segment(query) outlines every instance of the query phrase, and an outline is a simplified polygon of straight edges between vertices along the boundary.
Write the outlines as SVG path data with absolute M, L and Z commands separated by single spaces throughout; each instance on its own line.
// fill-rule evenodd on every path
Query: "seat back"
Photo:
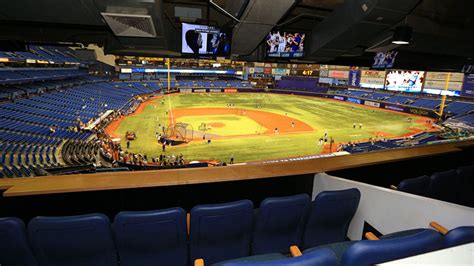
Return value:
M 428 192 L 430 183 L 430 179 L 429 176 L 424 175 L 419 177 L 402 180 L 399 184 L 396 190 L 422 196 L 426 196 Z
M 450 230 L 444 237 L 444 242 L 446 247 L 451 247 L 465 244 L 474 242 L 474 226 L 463 226 Z
M 187 233 L 186 220 L 186 212 L 181 208 L 172 208 L 163 210 L 153 211 L 121 212 L 116 215 L 113 226 L 116 244 L 122 266 L 135 265 L 167 265 L 186 266 L 188 262 Z
M 459 192 L 458 194 L 458 198 L 457 202 L 467 206 L 474 207 L 474 193 L 472 193 L 472 189 L 474 186 L 474 165 L 469 166 L 459 167 L 457 170 L 457 182 L 456 186 L 457 186 Z
M 428 195 L 429 197 L 440 200 L 454 202 L 457 196 L 456 193 L 456 184 L 457 174 L 455 170 L 447 170 L 449 171 L 438 172 L 431 175 L 430 179 L 430 183 Z
M 38 265 L 34 256 L 30 248 L 27 237 L 25 224 L 20 219 L 11 217 L 5 218 L 0 218 L 0 265 L 25 266 L 31 266 Z
M 86 215 L 59 217 L 36 217 L 31 220 L 28 226 L 28 231 L 33 250 L 40 264 L 49 266 L 72 265 L 79 266 L 84 265 L 118 265 L 116 253 L 111 233 L 109 220 L 104 214 L 90 214 Z
M 350 246 L 343 255 L 341 262 L 341 266 L 367 266 L 399 259 L 416 255 L 432 251 L 443 248 L 442 236 L 438 232 L 428 229 L 421 232 L 404 237 L 389 239 L 383 239 L 374 241 L 370 240 L 361 240 Z
M 337 191 L 326 191 L 319 193 L 312 203 L 311 209 L 306 223 L 302 240 L 303 249 L 331 243 L 345 241 L 347 237 L 348 227 L 358 207 L 360 199 L 360 191 L 355 188 Z
M 296 196 L 267 198 L 261 204 L 257 216 L 253 235 L 252 248 L 252 254 L 279 253 L 289 253 L 289 247 L 292 245 L 299 245 L 301 240 L 301 236 L 304 223 L 310 204 L 310 197 L 306 194 L 294 195 Z
M 339 266 L 336 256 L 332 250 L 325 248 L 323 249 L 319 249 L 316 251 L 306 253 L 301 256 L 289 258 L 268 261 L 252 262 L 234 262 L 224 263 L 220 266 L 262 266 L 267 265 L 290 266 Z
M 203 258 L 207 266 L 217 262 L 242 257 L 249 256 L 250 252 L 250 244 L 253 221 L 253 203 L 247 199 L 239 201 L 221 204 L 205 205 L 199 205 L 192 208 L 190 215 L 190 254 L 191 262 L 198 258 Z

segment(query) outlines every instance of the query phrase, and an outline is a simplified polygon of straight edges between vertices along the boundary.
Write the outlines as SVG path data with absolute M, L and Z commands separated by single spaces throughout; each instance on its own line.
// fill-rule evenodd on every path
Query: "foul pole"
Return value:
M 167 85 L 168 83 L 167 90 L 169 94 L 170 91 L 170 80 L 171 82 L 170 77 L 170 60 L 168 57 L 166 60 L 167 68 L 168 72 L 167 70 Z
M 439 117 L 441 119 L 443 115 L 445 106 L 446 97 L 446 91 L 447 91 L 449 87 L 450 77 L 451 79 L 451 74 L 449 71 L 446 79 L 445 86 L 443 92 L 444 92 L 441 99 L 440 109 L 439 113 L 437 112 L 435 112 Z

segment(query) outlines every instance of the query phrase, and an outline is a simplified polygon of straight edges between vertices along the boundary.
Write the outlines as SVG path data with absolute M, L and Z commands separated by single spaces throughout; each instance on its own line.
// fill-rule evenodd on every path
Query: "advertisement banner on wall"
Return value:
M 193 92 L 198 93 L 205 93 L 206 91 L 206 89 L 194 89 Z
M 369 101 L 365 100 L 364 105 L 375 107 L 379 108 L 380 107 L 380 103 L 376 102 Z
M 348 86 L 355 87 L 359 87 L 360 85 L 361 73 L 359 69 L 352 69 L 349 71 L 349 75 Z
M 333 83 L 333 79 L 331 78 L 324 77 L 320 77 L 319 79 L 319 83 L 327 84 L 331 84 Z
M 334 96 L 333 98 L 337 100 L 339 100 L 343 101 L 346 99 L 342 96 Z
M 466 74 L 464 79 L 464 83 L 461 96 L 474 97 L 474 74 Z
M 385 109 L 396 111 L 403 112 L 405 111 L 404 107 L 396 105 L 385 104 Z
M 272 74 L 272 68 L 266 68 L 268 67 L 264 68 L 264 74 Z
M 262 67 L 255 67 L 254 69 L 254 73 L 263 73 L 264 72 L 264 68 Z
M 328 65 L 320 65 L 320 69 L 319 76 L 322 77 L 328 77 L 329 73 L 329 70 Z
M 224 92 L 229 93 L 235 93 L 239 91 L 237 89 L 229 88 L 228 89 L 224 89 Z
M 348 79 L 349 77 L 349 71 L 341 70 L 329 70 L 328 78 L 329 77 L 339 79 Z
M 348 102 L 360 104 L 362 103 L 362 100 L 361 99 L 353 98 L 348 97 L 346 101 Z
M 255 72 L 255 68 L 248 68 L 248 73 L 250 74 L 254 74 Z
M 222 92 L 222 90 L 220 89 L 210 89 L 209 92 L 215 92 L 213 93 Z
M 285 68 L 275 68 L 272 70 L 272 74 L 275 75 L 280 75 L 278 76 L 286 75 L 287 73 Z
M 384 79 L 367 77 L 361 77 L 360 84 L 360 86 L 364 88 L 383 89 L 385 84 L 385 80 Z
M 180 91 L 180 93 L 192 93 L 192 89 L 189 88 L 188 90 L 188 88 L 184 89 L 186 88 L 182 88 L 178 91 Z
M 367 70 L 362 70 L 361 73 L 360 87 L 366 88 L 383 89 L 385 85 L 385 71 Z

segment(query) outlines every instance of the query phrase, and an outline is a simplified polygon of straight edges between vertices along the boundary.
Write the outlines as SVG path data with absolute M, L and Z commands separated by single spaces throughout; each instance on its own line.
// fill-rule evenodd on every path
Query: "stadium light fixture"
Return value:
M 410 26 L 406 25 L 401 25 L 396 28 L 393 36 L 392 41 L 393 44 L 402 45 L 406 45 L 410 43 L 411 37 L 412 29 Z

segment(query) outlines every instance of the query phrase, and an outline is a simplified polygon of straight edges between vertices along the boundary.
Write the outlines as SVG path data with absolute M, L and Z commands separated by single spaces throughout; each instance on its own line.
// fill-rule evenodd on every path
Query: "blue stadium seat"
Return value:
M 428 194 L 429 197 L 440 200 L 446 201 L 455 202 L 457 196 L 457 192 L 456 185 L 457 174 L 455 170 L 447 170 L 449 171 L 438 172 L 431 175 L 430 180 L 430 184 Z
M 312 204 L 309 216 L 306 223 L 302 241 L 302 245 L 303 249 L 306 249 L 317 246 L 331 243 L 345 241 L 347 238 L 348 227 L 357 209 L 360 199 L 360 191 L 355 188 L 337 191 L 325 191 L 318 194 Z
M 440 249 L 443 247 L 443 243 L 442 236 L 436 231 L 427 229 L 421 232 L 407 236 L 393 239 L 373 240 L 362 240 L 355 243 L 348 248 L 342 257 L 341 266 L 367 266 L 399 259 L 416 255 Z
M 186 221 L 186 212 L 181 208 L 172 208 L 163 210 L 153 211 L 121 212 L 116 215 L 113 226 L 115 238 L 120 260 L 120 265 L 124 266 L 131 265 L 155 265 L 186 266 L 188 263 L 187 230 Z
M 407 179 L 402 180 L 399 184 L 396 190 L 422 196 L 426 196 L 428 192 L 430 183 L 430 179 L 429 176 L 424 175 L 419 177 Z
M 118 265 L 118 262 L 111 232 L 109 220 L 104 214 L 90 214 L 85 215 L 62 217 L 36 217 L 31 220 L 28 226 L 29 237 L 36 257 L 41 265 L 55 266 L 74 265 L 79 266 L 84 265 L 101 265 L 105 266 L 114 265 Z
M 299 245 L 301 240 L 302 231 L 304 226 L 304 222 L 311 202 L 309 196 L 305 194 L 286 197 L 268 198 L 261 203 L 257 216 L 253 235 L 252 248 L 252 254 L 261 254 L 277 252 L 282 253 L 289 253 L 289 247 L 292 245 Z
M 253 203 L 248 200 L 243 200 L 223 204 L 199 205 L 192 208 L 190 215 L 190 254 L 191 262 L 200 258 L 204 259 L 205 265 L 211 265 L 218 262 L 250 255 L 250 244 L 253 221 Z
M 474 226 L 463 226 L 450 230 L 444 237 L 444 241 L 445 247 L 451 247 L 465 244 L 474 242 Z
M 34 266 L 38 264 L 29 246 L 26 231 L 25 225 L 22 220 L 15 218 L 0 218 L 0 265 L 17 266 Z
M 459 167 L 457 170 L 457 181 L 456 186 L 458 189 L 458 197 L 457 202 L 467 206 L 474 207 L 474 194 L 472 190 L 474 186 L 474 165 L 470 166 Z
M 219 266 L 258 266 L 262 265 L 289 266 L 337 266 L 338 262 L 333 252 L 329 249 L 321 249 L 316 251 L 304 254 L 301 256 L 289 258 L 283 256 L 279 258 L 273 257 L 272 259 L 260 257 L 260 254 L 258 260 L 252 257 L 239 259 L 222 263 L 216 264 Z

